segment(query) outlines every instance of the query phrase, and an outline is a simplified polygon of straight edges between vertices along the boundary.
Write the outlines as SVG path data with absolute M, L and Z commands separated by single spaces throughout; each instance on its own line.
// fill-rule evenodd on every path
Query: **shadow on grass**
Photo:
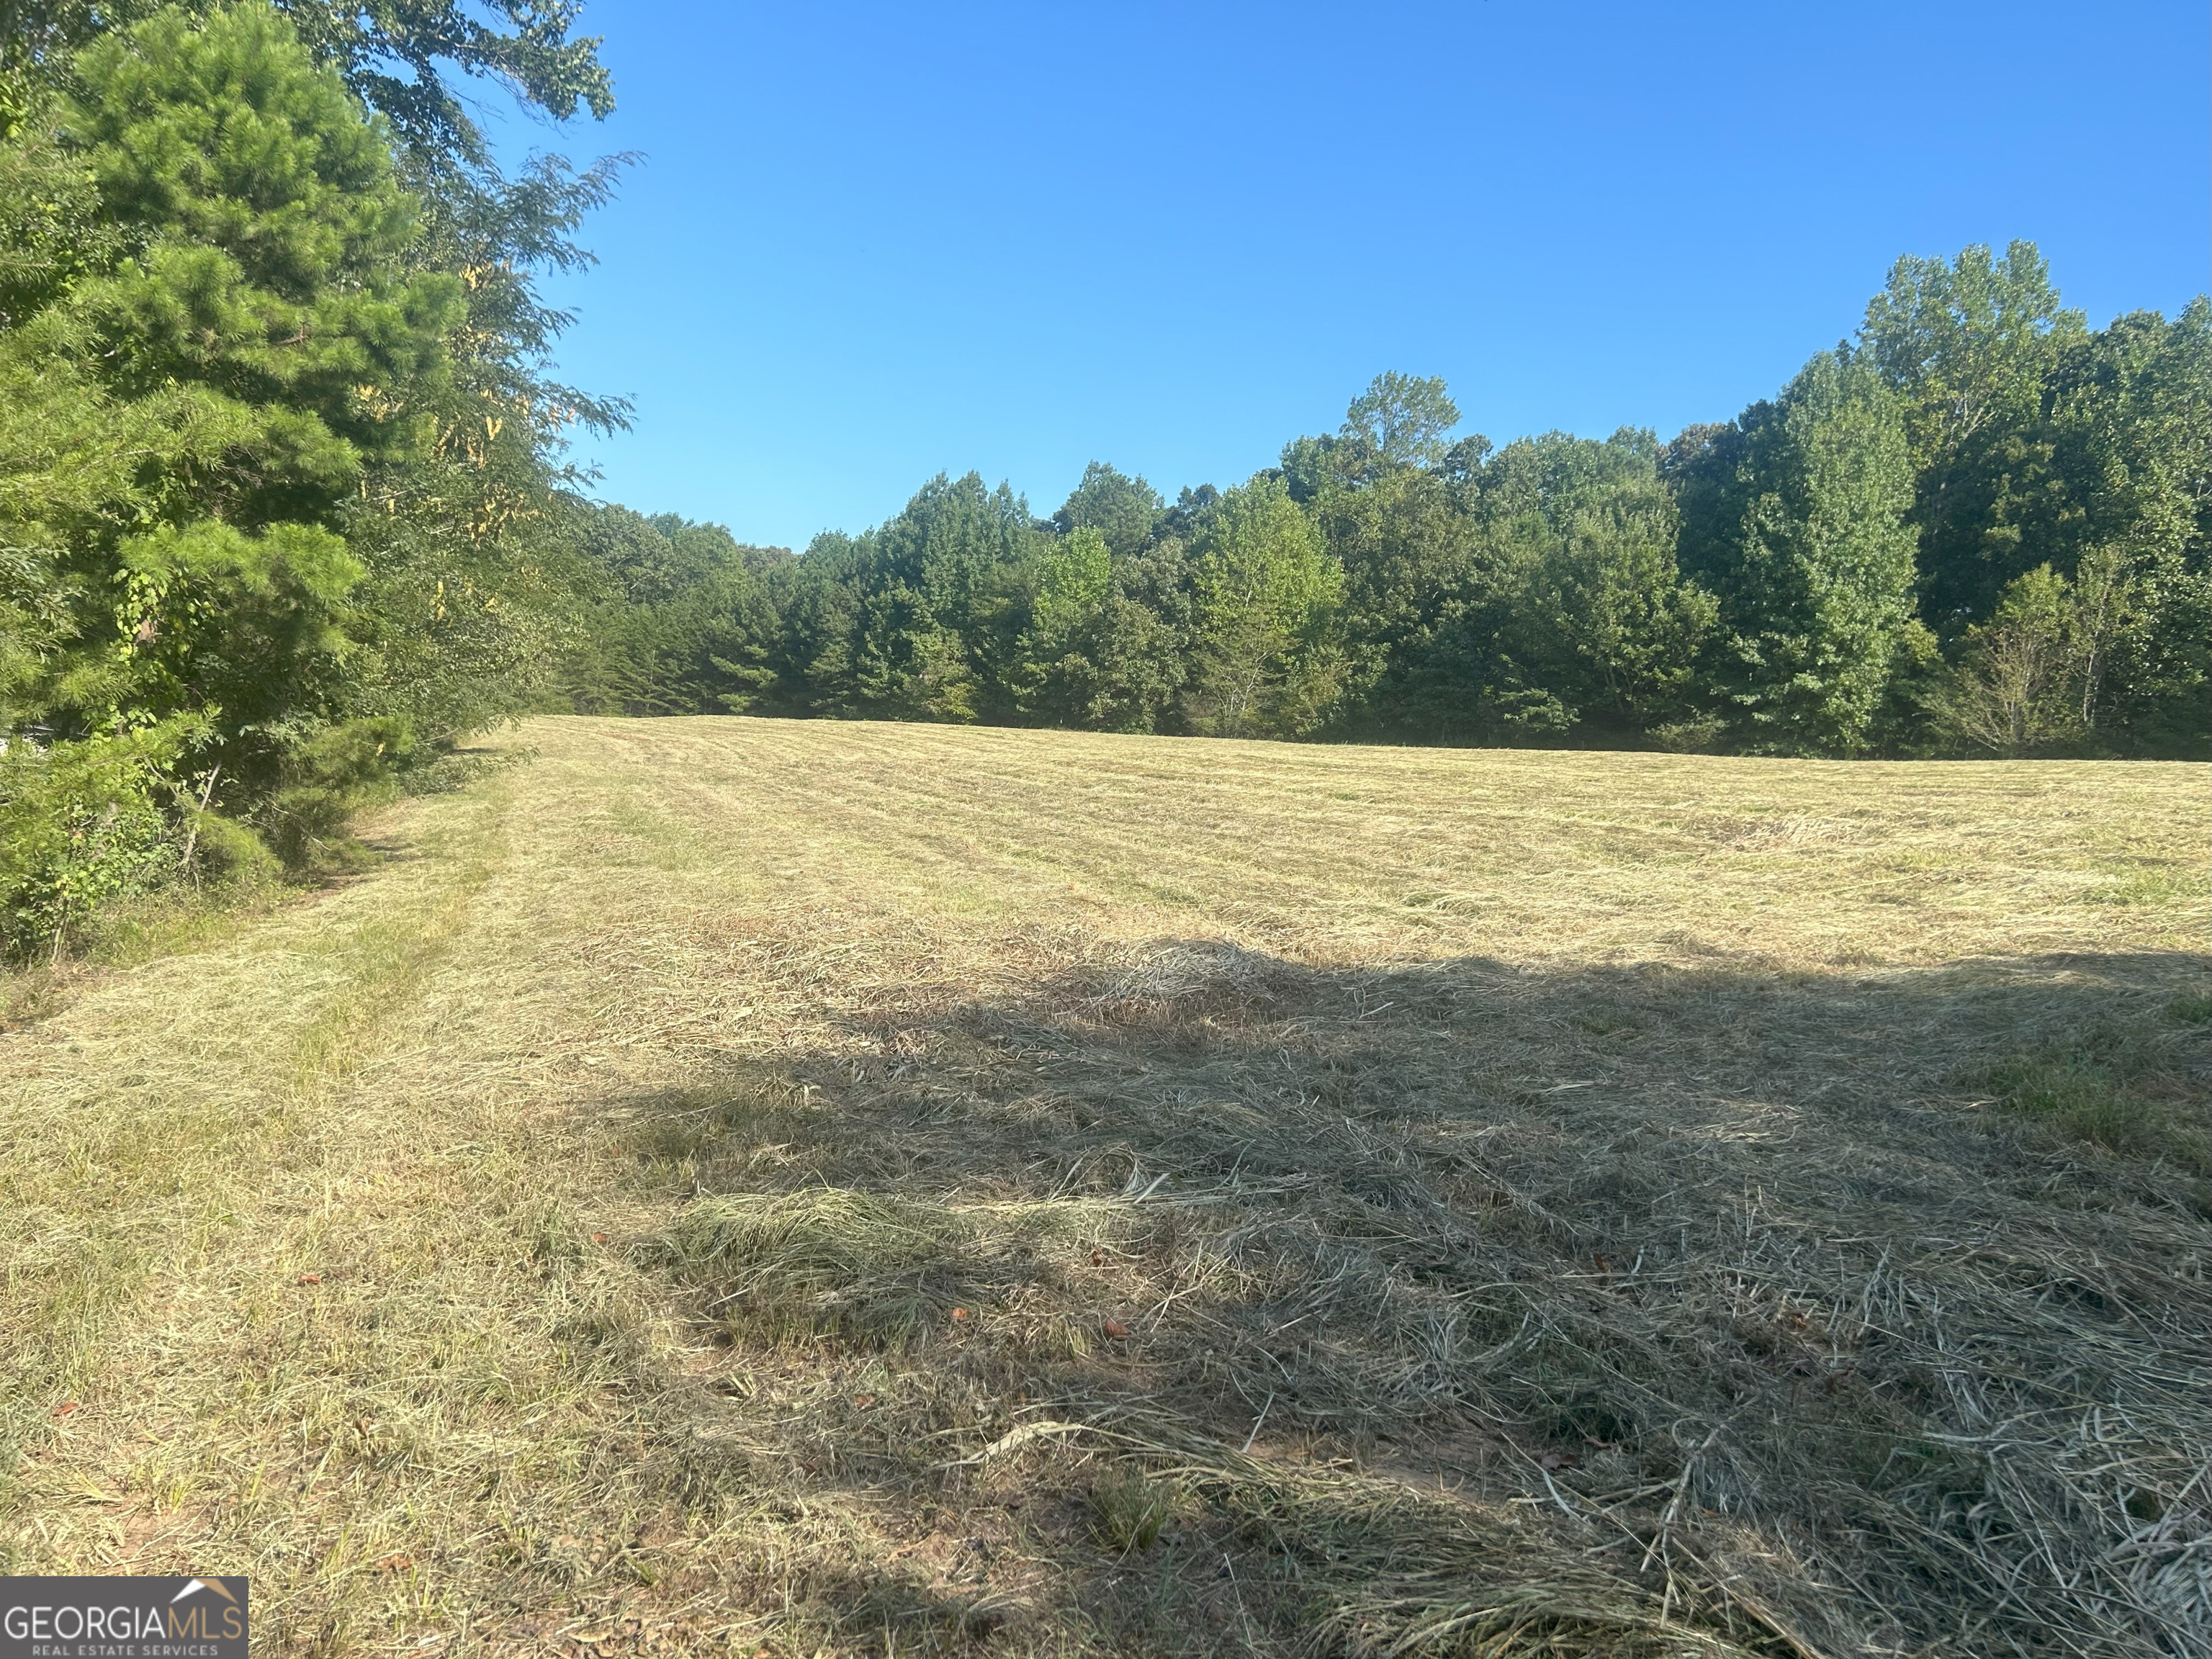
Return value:
M 691 1465 L 695 1502 L 779 1480 L 825 1501 L 921 1504 L 954 1531 L 1012 1516 L 1030 1571 L 902 1625 L 825 1563 L 816 1602 L 845 1641 L 901 1651 L 1016 1650 L 1057 1619 L 1107 1632 L 1141 1602 L 1151 1647 L 1332 1640 L 1352 1650 L 1679 1653 L 1686 1628 L 1739 1651 L 2184 1653 L 2212 1638 L 2212 1616 L 2191 1565 L 2212 1538 L 2212 1425 L 2202 1406 L 2212 1361 L 2205 963 L 2183 955 L 2082 956 L 1856 975 L 1646 966 L 1534 973 L 1476 958 L 1370 970 L 1317 969 L 1204 940 L 1169 942 L 1043 978 L 1029 995 L 984 1002 L 929 985 L 884 994 L 821 1050 L 629 1108 L 641 1179 L 696 1194 L 652 1254 L 745 1365 L 802 1376 L 818 1395 L 769 1456 Z M 1135 1602 L 1083 1496 L 1132 1479 L 1166 1483 L 1188 1506 L 1167 1536 L 1214 1539 L 1204 1568 L 1155 1574 Z

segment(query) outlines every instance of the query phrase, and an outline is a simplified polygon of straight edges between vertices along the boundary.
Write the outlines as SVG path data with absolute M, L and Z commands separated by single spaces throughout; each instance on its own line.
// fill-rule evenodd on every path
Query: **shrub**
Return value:
M 225 886 L 253 887 L 276 880 L 281 873 L 280 861 L 248 825 L 212 811 L 192 808 L 186 812 L 185 826 L 188 866 L 193 874 Z
M 0 754 L 0 949 L 18 958 L 42 950 L 56 957 L 101 905 L 124 895 L 148 890 L 176 872 L 179 853 L 170 820 L 152 799 L 162 764 L 173 756 L 179 735 L 173 730 L 158 730 L 60 744 L 44 750 L 18 739 Z
M 284 760 L 281 783 L 257 814 L 270 845 L 289 869 L 308 870 L 343 861 L 356 845 L 347 827 L 353 813 L 392 793 L 394 775 L 413 754 L 416 744 L 410 722 L 400 716 L 355 720 L 324 728 L 298 745 Z

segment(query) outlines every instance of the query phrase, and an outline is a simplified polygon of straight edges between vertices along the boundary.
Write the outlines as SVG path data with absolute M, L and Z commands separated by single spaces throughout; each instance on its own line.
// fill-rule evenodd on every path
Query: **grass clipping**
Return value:
M 0 1054 L 0 1565 L 15 1572 L 251 1571 L 259 1642 L 278 1653 L 1425 1655 L 1861 1659 L 2197 1659 L 2212 1649 L 2212 1015 L 2202 949 L 2201 774 L 2150 767 L 1898 767 L 1190 744 L 859 724 L 548 721 L 536 763 L 400 810 L 390 835 L 415 854 L 199 953 L 82 987 Z
M 2188 1654 L 2212 1633 L 2212 1295 L 2203 1274 L 2212 1195 L 2200 1146 L 2204 1006 L 2159 970 L 2143 985 L 1996 968 L 1827 980 L 1653 966 L 1540 975 L 1479 963 L 1319 969 L 1224 945 L 1161 942 L 1119 965 L 1097 955 L 1005 1003 L 883 998 L 836 1064 L 750 1092 L 679 1154 L 702 1181 L 769 1146 L 808 1185 L 699 1198 L 666 1246 L 735 1346 L 809 1343 L 813 1364 L 895 1364 L 960 1382 L 1000 1427 L 955 1469 L 965 1504 L 1043 1486 L 1085 1489 L 1081 1521 L 1125 1570 L 1224 1528 L 1270 1564 L 1242 1613 L 1363 1653 Z M 2055 1115 L 1998 1092 L 2039 1066 L 2101 1079 L 2096 1107 Z M 1189 1585 L 1161 1629 L 1184 1628 L 1204 1598 Z M 913 1442 L 965 1433 L 932 1414 L 910 1425 Z

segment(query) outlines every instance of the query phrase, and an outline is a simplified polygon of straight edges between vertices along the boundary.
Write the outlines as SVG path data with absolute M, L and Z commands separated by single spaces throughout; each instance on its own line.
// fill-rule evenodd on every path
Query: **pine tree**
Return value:
M 1914 536 L 1905 518 L 1913 501 L 1910 450 L 1898 402 L 1869 364 L 1841 349 L 1814 357 L 1775 403 L 1760 403 L 1712 436 L 1680 471 L 1683 569 L 1718 599 L 1719 632 L 1711 673 L 1727 705 L 1733 740 L 1749 751 L 1847 756 L 1864 747 L 1897 662 L 1916 640 Z

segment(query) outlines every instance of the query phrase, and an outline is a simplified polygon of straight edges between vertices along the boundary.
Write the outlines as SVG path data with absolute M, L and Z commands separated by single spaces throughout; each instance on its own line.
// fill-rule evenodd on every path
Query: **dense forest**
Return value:
M 720 527 L 577 503 L 574 544 L 609 585 L 562 678 L 573 707 L 642 714 L 726 710 L 1261 737 L 1626 746 L 1774 755 L 2201 754 L 2211 727 L 2212 310 L 2201 299 L 2176 320 L 2136 313 L 2096 331 L 2063 306 L 2034 246 L 1899 261 L 1853 341 L 1814 356 L 1771 400 L 1667 439 L 1628 427 L 1600 441 L 1555 432 L 1504 444 L 1449 436 L 1460 416 L 1442 380 L 1385 374 L 1353 402 L 1337 433 L 1288 442 L 1277 465 L 1230 489 L 1187 488 L 1170 503 L 1145 481 L 1097 463 L 1048 520 L 976 475 L 930 480 L 895 520 L 860 535 L 823 534 L 801 556 L 739 544 Z
M 1637 746 L 1774 755 L 2202 755 L 2212 730 L 2212 307 L 2123 316 L 2100 330 L 2064 307 L 2033 245 L 1898 263 L 1856 336 L 1732 420 L 1676 434 L 1454 439 L 1460 416 L 1442 381 L 1382 374 L 1331 434 L 1297 438 L 1249 481 L 1161 493 L 1101 463 L 1048 519 L 975 475 L 932 479 L 890 522 L 790 551 L 741 545 L 722 528 L 597 503 L 567 459 L 567 434 L 619 427 L 626 411 L 550 378 L 563 316 L 533 280 L 589 259 L 574 238 L 626 158 L 579 169 L 556 155 L 501 170 L 463 92 L 487 78 L 557 120 L 611 109 L 610 82 L 567 3 L 101 4 L 57 0 L 0 9 L 0 946 L 58 954 L 108 899 L 179 881 L 231 881 L 342 856 L 349 815 L 472 733 L 527 712 L 717 713 L 992 722 L 1191 735 Z

